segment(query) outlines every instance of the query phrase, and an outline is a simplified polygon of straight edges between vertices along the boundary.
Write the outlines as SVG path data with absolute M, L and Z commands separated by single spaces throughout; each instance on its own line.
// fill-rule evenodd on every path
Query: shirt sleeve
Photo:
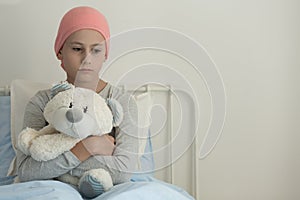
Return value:
M 71 174 L 79 177 L 86 171 L 90 169 L 102 168 L 108 171 L 111 175 L 114 184 L 118 184 L 124 182 L 129 181 L 132 173 L 136 171 L 137 162 L 138 156 L 137 152 L 138 150 L 138 128 L 137 124 L 138 114 L 137 105 L 133 97 L 127 94 L 121 96 L 117 99 L 123 107 L 124 115 L 123 121 L 121 123 L 116 132 L 116 147 L 112 156 L 101 156 L 99 155 L 91 157 L 87 160 L 71 171 Z
M 80 164 L 80 160 L 70 151 L 66 152 L 54 159 L 47 161 L 37 161 L 21 152 L 22 151 L 16 150 L 17 168 L 17 173 L 18 177 L 21 182 L 34 180 L 51 179 L 59 176 L 66 173 Z M 24 120 L 23 128 L 30 127 L 38 130 L 42 128 L 47 124 L 43 116 L 43 112 L 45 105 L 49 99 L 47 93 L 39 92 L 33 97 L 27 105 L 25 109 Z

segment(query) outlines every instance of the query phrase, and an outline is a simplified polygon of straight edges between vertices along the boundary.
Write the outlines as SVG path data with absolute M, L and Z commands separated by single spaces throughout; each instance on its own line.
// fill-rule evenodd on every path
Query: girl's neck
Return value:
M 107 84 L 108 83 L 102 80 L 100 78 L 97 83 L 85 82 L 83 83 L 82 81 L 80 84 L 72 82 L 73 81 L 68 81 L 68 80 L 66 81 L 76 86 L 84 88 L 90 89 L 96 92 L 96 93 L 100 93 L 106 86 Z

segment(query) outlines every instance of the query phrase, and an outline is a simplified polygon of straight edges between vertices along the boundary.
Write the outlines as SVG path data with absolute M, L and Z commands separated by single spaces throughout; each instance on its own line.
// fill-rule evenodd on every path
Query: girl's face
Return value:
M 88 29 L 84 29 L 75 32 L 68 37 L 57 57 L 63 62 L 63 68 L 67 75 L 67 81 L 77 86 L 85 86 L 86 84 L 96 86 L 99 80 L 99 73 L 101 69 L 103 63 L 105 59 L 105 41 L 103 36 L 97 31 Z

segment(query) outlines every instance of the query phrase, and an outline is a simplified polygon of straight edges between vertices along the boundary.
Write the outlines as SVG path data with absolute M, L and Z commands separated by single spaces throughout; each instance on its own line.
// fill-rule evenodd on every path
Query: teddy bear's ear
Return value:
M 62 91 L 64 91 L 70 89 L 72 85 L 65 81 L 64 81 L 62 82 L 61 82 L 57 84 L 54 85 L 51 89 L 51 98 L 52 98 L 57 94 Z
M 112 112 L 113 118 L 113 126 L 115 127 L 120 125 L 123 119 L 124 114 L 123 109 L 123 108 L 120 103 L 116 100 L 112 98 L 108 98 L 107 100 L 106 98 L 106 101 Z

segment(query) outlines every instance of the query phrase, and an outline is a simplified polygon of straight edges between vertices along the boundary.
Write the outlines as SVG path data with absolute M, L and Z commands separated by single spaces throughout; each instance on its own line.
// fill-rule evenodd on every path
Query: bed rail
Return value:
M 197 150 L 200 146 L 199 142 L 195 139 L 191 145 L 190 151 L 187 151 L 187 155 L 190 159 L 191 166 L 183 168 L 177 161 L 172 159 L 175 147 L 174 147 L 171 142 L 170 146 L 170 150 L 169 155 L 171 159 L 172 164 L 168 167 L 164 168 L 163 171 L 164 175 L 160 174 L 156 177 L 169 183 L 177 185 L 184 188 L 186 190 L 193 196 L 197 199 L 199 199 L 199 194 L 198 190 L 199 182 L 199 161 L 197 158 Z M 175 107 L 175 97 L 174 93 L 180 92 L 182 93 L 189 94 L 185 91 L 180 89 L 172 88 L 172 86 L 166 85 L 147 84 L 137 89 L 130 89 L 135 87 L 133 87 L 122 85 L 121 88 L 128 91 L 133 92 L 137 92 L 141 93 L 150 92 L 153 94 L 157 93 L 164 93 L 167 97 L 167 106 L 166 104 L 168 118 L 167 125 L 167 130 L 165 134 L 167 135 L 168 141 L 172 141 L 174 138 L 174 131 L 175 123 L 174 116 L 173 112 Z M 188 184 L 181 180 L 182 177 L 178 176 L 178 169 L 183 169 L 182 170 L 182 173 L 189 173 L 187 177 L 191 177 L 190 183 Z M 194 119 L 196 119 L 196 112 L 190 114 L 194 115 Z

